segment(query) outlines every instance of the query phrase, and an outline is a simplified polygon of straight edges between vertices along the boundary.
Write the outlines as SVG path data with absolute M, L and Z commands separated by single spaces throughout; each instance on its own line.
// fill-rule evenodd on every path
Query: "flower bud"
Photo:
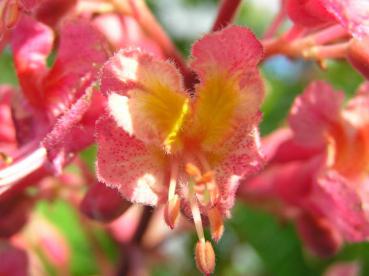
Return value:
M 32 203 L 30 199 L 22 194 L 17 195 L 9 197 L 5 197 L 0 200 L 0 238 L 8 238 L 19 231 L 26 223 L 28 219 L 28 214 Z
M 215 266 L 215 254 L 212 246 L 210 242 L 208 241 L 203 241 L 201 240 L 197 242 L 195 250 L 195 259 L 197 267 L 200 271 L 206 275 L 213 273 Z
M 25 251 L 15 247 L 8 243 L 0 240 L 0 275 L 28 275 L 28 269 L 29 261 L 27 255 Z
M 349 46 L 347 53 L 347 58 L 354 68 L 360 72 L 365 78 L 369 79 L 369 51 L 368 46 L 369 42 L 369 38 L 365 38 L 367 39 L 352 39 Z
M 180 206 L 180 202 L 179 198 L 177 194 L 175 194 L 173 198 L 166 203 L 164 210 L 164 218 L 167 225 L 172 229 L 174 228 L 176 221 L 177 220 L 179 216 Z
M 104 222 L 109 222 L 117 218 L 125 211 L 126 211 L 131 204 L 122 197 L 117 190 L 108 187 L 104 184 L 98 182 L 90 187 L 82 201 L 80 207 L 81 211 L 87 216 L 92 219 Z

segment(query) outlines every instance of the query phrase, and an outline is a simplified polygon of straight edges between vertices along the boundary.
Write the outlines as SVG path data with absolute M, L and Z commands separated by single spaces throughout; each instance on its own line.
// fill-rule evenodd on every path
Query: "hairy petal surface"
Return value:
M 102 65 L 108 58 L 108 50 L 105 39 L 100 32 L 88 22 L 84 20 L 73 20 L 65 23 L 62 27 L 60 37 L 60 44 L 55 62 L 51 70 L 43 81 L 43 88 L 48 108 L 55 117 L 71 106 L 71 104 L 83 94 L 88 86 L 96 79 L 98 71 Z
M 160 190 L 164 176 L 164 156 L 159 153 L 155 154 L 151 151 L 139 140 L 131 136 L 116 124 L 115 120 L 110 116 L 104 116 L 98 121 L 96 129 L 98 148 L 97 163 L 96 163 L 98 180 L 109 186 L 118 189 L 121 194 L 129 201 L 149 205 L 156 205 L 161 197 Z
M 198 75 L 200 79 L 200 83 L 196 88 L 196 98 L 194 104 L 194 119 L 189 131 L 198 139 L 202 141 L 202 146 L 208 150 L 218 147 L 227 139 L 231 136 L 233 131 L 241 124 L 251 125 L 256 124 L 258 117 L 258 113 L 264 94 L 263 86 L 256 66 L 261 59 L 263 54 L 261 45 L 255 37 L 248 29 L 235 26 L 233 26 L 220 31 L 206 36 L 194 44 L 192 51 L 193 60 L 192 67 Z
M 230 215 L 229 210 L 234 206 L 235 194 L 238 188 L 241 179 L 255 173 L 260 170 L 264 163 L 263 155 L 261 154 L 259 136 L 258 130 L 255 128 L 251 129 L 239 128 L 234 134 L 223 146 L 223 151 L 227 151 L 227 153 L 218 150 L 218 154 L 225 156 L 219 165 L 215 166 L 215 179 L 218 184 L 220 189 L 221 199 L 219 205 L 221 212 L 226 216 Z
M 342 233 L 347 240 L 352 241 L 363 241 L 369 234 L 369 223 L 361 202 L 361 198 L 353 186 L 354 183 L 350 182 L 334 171 L 327 171 L 317 179 L 316 185 L 313 185 L 315 189 L 311 196 L 311 200 L 318 206 L 323 213 Z
M 67 163 L 71 160 L 75 153 L 90 145 L 94 140 L 94 133 L 95 123 L 99 116 L 103 113 L 105 100 L 99 93 L 91 88 L 86 90 L 86 94 L 80 97 L 65 114 L 59 117 L 52 129 L 42 141 L 42 145 L 47 149 L 49 158 L 53 163 L 56 170 L 60 172 Z
M 309 85 L 301 95 L 297 97 L 291 109 L 289 117 L 289 123 L 294 133 L 296 141 L 310 147 L 315 147 L 325 143 L 325 135 L 328 130 L 340 121 L 340 110 L 343 102 L 344 96 L 341 92 L 337 93 L 327 84 L 318 80 Z
M 101 85 L 102 92 L 108 95 L 109 109 L 110 113 L 119 125 L 127 132 L 148 144 L 154 144 L 160 146 L 164 146 L 166 150 L 171 151 L 173 144 L 179 142 L 177 138 L 185 117 L 189 111 L 188 99 L 184 91 L 182 83 L 182 79 L 177 69 L 172 64 L 153 58 L 150 54 L 143 53 L 138 50 L 121 50 L 106 63 L 103 69 Z

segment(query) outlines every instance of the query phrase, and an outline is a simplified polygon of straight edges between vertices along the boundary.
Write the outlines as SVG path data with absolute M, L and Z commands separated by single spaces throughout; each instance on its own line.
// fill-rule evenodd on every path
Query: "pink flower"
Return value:
M 326 256 L 336 252 L 340 247 L 342 238 L 349 241 L 361 241 L 367 238 L 369 234 L 369 215 L 367 203 L 369 146 L 369 87 L 367 83 L 362 86 L 356 96 L 342 110 L 343 98 L 343 93 L 333 91 L 330 86 L 322 82 L 314 82 L 294 102 L 289 118 L 290 129 L 277 132 L 265 141 L 270 164 L 267 170 L 243 185 L 240 191 L 240 196 L 248 200 L 255 197 L 259 199 L 270 200 L 283 203 L 284 207 L 280 211 L 285 215 L 297 220 L 302 238 L 317 254 Z M 328 238 L 319 240 L 322 235 Z M 311 234 L 321 232 L 321 235 Z
M 11 165 L 0 172 L 0 187 L 4 191 L 21 179 L 37 170 L 42 170 L 42 166 L 47 167 L 50 174 L 50 168 L 59 173 L 63 166 L 71 160 L 75 153 L 93 142 L 93 137 L 95 121 L 103 110 L 104 98 L 92 87 L 96 81 L 99 68 L 108 58 L 108 47 L 104 37 L 86 20 L 82 19 L 67 21 L 61 26 L 59 45 L 55 61 L 51 69 L 46 65 L 46 61 L 53 47 L 54 33 L 50 27 L 24 15 L 12 32 L 11 42 L 14 55 L 14 62 L 22 92 L 24 97 L 21 98 L 14 93 L 13 116 L 19 149 L 10 155 L 17 157 Z M 46 153 L 52 164 L 48 164 Z M 80 52 L 76 57 L 76 51 Z
M 304 27 L 323 27 L 339 23 L 352 35 L 357 38 L 361 38 L 369 35 L 369 25 L 367 21 L 369 17 L 369 3 L 365 0 L 287 0 L 286 8 L 289 16 L 295 23 Z
M 201 215 L 208 216 L 211 225 L 214 239 L 218 240 L 223 232 L 222 216 L 229 216 L 229 211 L 234 202 L 234 196 L 240 179 L 258 170 L 262 162 L 257 125 L 260 118 L 259 108 L 263 97 L 263 86 L 256 67 L 262 56 L 262 47 L 251 32 L 241 27 L 230 27 L 219 32 L 208 35 L 194 44 L 192 51 L 192 68 L 198 75 L 200 81 L 193 92 L 185 91 L 180 74 L 171 63 L 162 61 L 138 50 L 121 50 L 105 64 L 102 74 L 101 89 L 108 99 L 108 113 L 97 122 L 97 140 L 98 146 L 97 169 L 98 178 L 107 185 L 118 189 L 125 198 L 133 202 L 152 205 L 166 202 L 165 221 L 173 228 L 181 204 L 183 212 L 193 218 L 200 241 L 204 241 Z
M 285 0 L 281 11 L 279 19 L 272 24 L 271 30 L 275 31 L 283 20 L 285 12 L 294 23 L 293 27 L 278 39 L 272 39 L 264 41 L 265 51 L 267 56 L 279 53 L 292 57 L 301 57 L 318 61 L 322 68 L 326 67 L 325 60 L 333 58 L 346 58 L 353 66 L 356 69 L 367 78 L 369 77 L 369 54 L 366 46 L 369 40 L 369 2 L 365 0 Z

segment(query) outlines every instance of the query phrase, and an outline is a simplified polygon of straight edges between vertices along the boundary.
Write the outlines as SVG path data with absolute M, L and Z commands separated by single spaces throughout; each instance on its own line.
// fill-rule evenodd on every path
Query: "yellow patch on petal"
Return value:
M 230 76 L 229 74 L 218 72 L 209 75 L 202 85 L 198 87 L 198 98 L 195 105 L 195 113 L 194 124 L 191 130 L 190 130 L 196 138 L 202 141 L 203 146 L 210 148 L 214 146 L 225 139 L 230 132 L 237 126 L 236 118 L 243 100 L 240 91 L 238 77 L 237 75 Z
M 186 95 L 176 91 L 171 90 L 168 86 L 163 85 L 159 82 L 152 82 L 148 90 L 136 89 L 130 91 L 130 109 L 135 126 L 137 126 L 135 130 L 135 135 L 144 140 L 163 146 L 167 152 L 171 152 L 175 145 L 180 146 L 180 142 L 178 136 L 182 128 L 185 118 L 189 111 L 189 101 Z

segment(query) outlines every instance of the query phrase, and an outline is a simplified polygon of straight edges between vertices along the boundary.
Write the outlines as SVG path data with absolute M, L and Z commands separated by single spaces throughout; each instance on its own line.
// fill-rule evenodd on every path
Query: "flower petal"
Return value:
M 105 99 L 99 92 L 94 90 L 91 87 L 86 90 L 86 93 L 77 100 L 63 115 L 58 118 L 56 122 L 41 143 L 48 150 L 48 158 L 54 163 L 54 169 L 60 172 L 65 165 L 69 163 L 76 153 L 94 142 L 94 131 L 96 121 L 104 110 Z
M 102 92 L 108 95 L 110 112 L 113 117 L 124 130 L 148 144 L 163 145 L 170 151 L 173 144 L 179 140 L 177 138 L 185 117 L 189 110 L 188 98 L 183 92 L 184 90 L 181 76 L 175 67 L 170 63 L 159 60 L 148 54 L 143 53 L 138 50 L 121 50 L 106 63 L 103 69 L 101 85 Z
M 80 97 L 96 78 L 100 67 L 108 59 L 107 42 L 100 32 L 87 21 L 83 20 L 75 20 L 64 23 L 61 30 L 60 39 L 60 44 L 55 62 L 52 68 L 49 72 L 47 76 L 43 81 L 43 88 L 45 95 L 45 99 L 48 107 L 54 116 L 60 115 L 76 101 Z
M 344 96 L 342 92 L 337 93 L 327 84 L 321 81 L 317 81 L 309 85 L 305 90 L 301 96 L 297 97 L 291 109 L 291 112 L 289 116 L 289 123 L 295 135 L 296 141 L 310 147 L 314 147 L 322 145 L 325 141 L 325 132 L 329 130 L 330 127 L 332 127 L 340 121 L 340 110 L 343 102 Z
M 287 0 L 287 4 L 286 7 L 288 15 L 294 23 L 307 27 L 317 27 L 328 23 L 328 24 L 335 21 L 335 19 L 327 10 L 322 0 Z
M 361 38 L 365 37 L 369 35 L 369 2 L 366 0 L 322 0 L 328 11 L 337 18 L 337 19 L 353 36 L 357 38 Z
M 290 128 L 282 128 L 275 131 L 262 139 L 262 148 L 265 155 L 268 161 L 273 164 L 278 163 L 283 163 L 300 160 L 305 160 L 310 158 L 325 151 L 325 147 L 316 147 L 318 148 L 305 147 L 297 143 L 294 138 L 293 133 Z
M 203 146 L 208 149 L 219 146 L 239 125 L 247 122 L 252 125 L 257 118 L 258 113 L 264 94 L 263 85 L 256 67 L 263 55 L 261 44 L 248 29 L 234 26 L 206 36 L 193 45 L 192 52 L 193 58 L 192 67 L 198 74 L 200 79 L 200 83 L 196 88 L 196 98 L 194 106 L 195 119 L 191 129 L 192 134 L 203 141 Z
M 1 127 L 0 138 L 0 152 L 7 151 L 16 148 L 16 138 L 15 127 L 12 119 L 11 108 L 11 99 L 12 95 L 16 92 L 15 89 L 10 86 L 4 85 L 0 85 L 0 123 Z M 0 164 L 2 163 L 0 158 Z
M 22 16 L 22 18 L 13 32 L 12 41 L 12 48 L 14 55 L 15 68 L 23 91 L 28 100 L 33 106 L 40 107 L 43 105 L 43 92 L 41 88 L 41 82 L 47 73 L 46 60 L 52 49 L 54 37 L 53 31 L 47 26 L 28 16 Z
M 334 171 L 329 171 L 319 177 L 316 182 L 315 189 L 311 196 L 311 199 L 322 212 L 342 233 L 347 240 L 352 241 L 363 241 L 369 236 L 369 222 L 366 213 L 364 212 L 359 193 L 353 188 L 355 183 L 349 182 L 343 177 L 338 174 Z
M 238 188 L 240 180 L 260 170 L 264 162 L 260 149 L 259 133 L 257 129 L 253 128 L 252 130 L 243 128 L 239 128 L 238 132 L 235 132 L 233 137 L 224 144 L 222 149 L 217 152 L 219 154 L 225 156 L 220 164 L 215 167 L 215 180 L 219 187 L 221 198 L 219 207 L 224 216 L 229 216 L 229 210 L 234 206 L 235 194 Z
M 98 121 L 96 129 L 98 149 L 97 162 L 96 166 L 98 179 L 110 187 L 117 188 L 126 199 L 135 203 L 140 203 L 150 205 L 156 205 L 161 197 L 160 189 L 164 173 L 164 156 L 150 150 L 139 140 L 131 136 L 118 126 L 111 116 L 105 116 Z
M 358 128 L 368 126 L 369 122 L 369 82 L 364 82 L 359 88 L 355 95 L 348 103 L 343 112 L 343 117 L 347 120 L 353 125 Z
M 237 26 L 231 26 L 220 31 L 206 35 L 192 46 L 192 54 L 193 60 L 191 64 L 192 67 L 200 77 L 200 81 L 206 79 L 209 73 L 215 71 L 222 69 L 226 71 L 236 72 L 241 70 L 243 74 L 247 74 L 250 69 L 252 71 L 260 61 L 263 55 L 262 47 L 260 43 L 252 32 L 246 28 Z

